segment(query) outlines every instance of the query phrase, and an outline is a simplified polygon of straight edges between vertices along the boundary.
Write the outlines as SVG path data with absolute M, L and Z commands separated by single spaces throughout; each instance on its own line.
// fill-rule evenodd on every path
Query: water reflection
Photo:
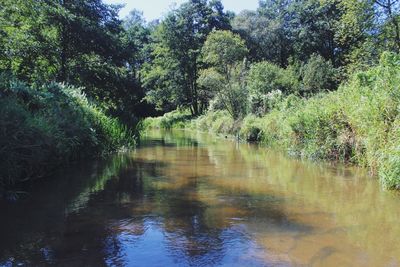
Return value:
M 17 203 L 0 202 L 2 217 L 0 221 L 0 265 L 111 266 L 296 266 L 300 265 L 329 266 L 398 266 L 400 252 L 399 195 L 380 191 L 377 182 L 360 169 L 303 162 L 288 159 L 280 154 L 248 145 L 242 145 L 201 134 L 178 131 L 174 132 L 154 132 L 133 152 L 114 156 L 108 160 L 82 164 L 60 174 L 58 178 L 32 187 L 28 196 Z

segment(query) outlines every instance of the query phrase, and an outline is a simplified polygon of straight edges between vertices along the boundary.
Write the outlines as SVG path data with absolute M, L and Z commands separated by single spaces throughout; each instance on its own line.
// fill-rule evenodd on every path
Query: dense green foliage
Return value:
M 134 144 L 134 136 L 129 130 L 115 119 L 108 117 L 98 108 L 89 102 L 79 88 L 53 83 L 37 87 L 32 87 L 15 79 L 2 77 L 0 83 L 0 156 L 2 160 L 0 164 L 0 185 L 8 186 L 16 182 L 48 175 L 56 167 L 62 164 L 83 158 L 91 157 L 116 150 L 124 146 L 129 147 Z
M 133 134 L 138 117 L 148 115 L 151 107 L 141 102 L 144 95 L 137 73 L 143 59 L 141 47 L 136 47 L 138 38 L 142 42 L 148 34 L 143 25 L 139 23 L 134 13 L 124 22 L 118 18 L 119 7 L 105 4 L 100 0 L 51 0 L 47 1 L 25 0 L 3 0 L 0 6 L 0 73 L 1 77 L 0 100 L 0 152 L 2 160 L 0 164 L 0 188 L 16 182 L 49 175 L 54 168 L 60 164 L 109 152 L 134 143 Z M 136 28 L 143 27 L 143 32 L 136 34 Z M 123 121 L 128 126 L 123 126 L 119 121 Z
M 150 103 L 154 103 L 158 108 L 165 111 L 169 111 L 180 106 L 187 107 L 191 110 L 192 114 L 198 115 L 205 110 L 208 100 L 206 93 L 201 90 L 197 83 L 198 74 L 201 67 L 200 56 L 200 51 L 209 33 L 214 29 L 230 29 L 228 17 L 223 11 L 223 7 L 220 1 L 192 0 L 183 4 L 177 9 L 169 13 L 161 23 L 154 31 L 152 36 L 153 40 L 151 52 L 151 61 L 146 64 L 142 70 L 144 86 L 148 89 L 147 95 L 147 99 Z
M 234 133 L 249 141 L 262 141 L 267 144 L 285 147 L 293 153 L 313 158 L 344 160 L 368 166 L 377 171 L 387 187 L 392 188 L 400 184 L 397 177 L 397 124 L 398 54 L 400 50 L 400 0 L 261 0 L 256 10 L 235 14 L 225 10 L 220 0 L 189 0 L 171 10 L 160 20 L 146 23 L 141 12 L 134 9 L 124 20 L 117 17 L 121 6 L 105 4 L 102 0 L 3 0 L 0 9 L 0 75 L 14 77 L 3 81 L 1 95 L 2 131 L 0 152 L 9 151 L 11 156 L 1 167 L 2 181 L 33 177 L 45 173 L 44 165 L 56 165 L 60 162 L 112 150 L 129 141 L 130 134 L 117 120 L 134 129 L 140 118 L 166 113 L 163 117 L 146 119 L 143 126 L 169 128 L 187 126 L 187 120 L 195 116 L 200 116 L 192 126 L 205 130 L 226 134 Z
M 203 47 L 202 52 L 203 60 L 212 67 L 202 70 L 198 79 L 199 84 L 214 95 L 233 118 L 238 118 L 244 114 L 246 110 L 246 99 L 245 75 L 246 67 L 244 59 L 247 53 L 247 49 L 243 40 L 238 36 L 229 31 L 214 31 L 209 34 Z

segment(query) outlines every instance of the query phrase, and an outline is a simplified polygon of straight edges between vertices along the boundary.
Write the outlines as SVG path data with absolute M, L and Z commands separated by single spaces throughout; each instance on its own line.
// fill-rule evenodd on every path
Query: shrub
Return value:
M 319 55 L 313 54 L 306 64 L 302 66 L 301 70 L 300 70 L 302 78 L 302 94 L 310 96 L 310 95 L 326 90 L 332 90 L 337 88 L 338 82 L 338 71 L 335 69 L 330 61 L 327 61 Z
M 317 95 L 307 100 L 301 100 L 293 96 L 281 102 L 279 106 L 262 118 L 262 141 L 269 145 L 278 145 L 304 157 L 348 161 L 369 167 L 372 172 L 377 172 L 383 185 L 388 188 L 395 188 L 400 186 L 400 154 L 399 150 L 400 138 L 400 109 L 400 58 L 397 54 L 384 53 L 379 65 L 365 72 L 360 72 L 353 75 L 348 83 L 341 86 L 338 91 Z
M 278 66 L 268 62 L 261 62 L 252 65 L 247 76 L 247 85 L 249 93 L 249 110 L 254 114 L 260 115 L 264 114 L 273 108 L 274 103 L 271 103 L 271 95 L 275 95 L 279 92 L 285 95 L 298 91 L 299 83 L 294 72 L 290 69 L 285 69 L 278 67 Z
M 249 142 L 256 142 L 261 140 L 262 127 L 261 123 L 261 119 L 253 115 L 248 115 L 248 116 L 244 118 L 240 131 L 240 137 L 245 140 Z

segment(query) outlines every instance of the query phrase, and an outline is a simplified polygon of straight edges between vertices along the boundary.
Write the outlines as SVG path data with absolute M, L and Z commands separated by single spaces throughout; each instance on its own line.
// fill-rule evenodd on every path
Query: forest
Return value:
M 7 188 L 17 183 L 47 176 L 64 164 L 134 147 L 141 132 L 148 128 L 187 128 L 234 136 L 246 141 L 256 141 L 268 146 L 283 149 L 291 155 L 313 159 L 340 161 L 366 167 L 377 176 L 385 188 L 400 189 L 400 0 L 260 0 L 257 10 L 245 10 L 238 14 L 226 10 L 220 0 L 189 0 L 154 21 L 145 21 L 142 11 L 134 10 L 124 19 L 118 16 L 121 5 L 109 5 L 100 0 L 1 0 L 0 12 L 0 188 Z

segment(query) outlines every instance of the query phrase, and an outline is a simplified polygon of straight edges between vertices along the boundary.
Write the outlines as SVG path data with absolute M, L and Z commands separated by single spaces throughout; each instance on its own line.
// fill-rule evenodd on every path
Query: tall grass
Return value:
M 188 125 L 185 124 L 193 117 L 190 112 L 191 111 L 185 110 L 179 110 L 179 109 L 168 113 L 166 113 L 162 116 L 153 118 L 151 117 L 145 119 L 142 124 L 143 129 L 163 129 L 180 128 L 184 128 Z
M 14 183 L 48 175 L 53 170 L 58 166 L 68 162 L 109 152 L 125 146 L 132 146 L 134 142 L 134 133 L 118 122 L 118 120 L 107 116 L 86 98 L 79 88 L 62 84 L 52 83 L 38 87 L 29 86 L 3 73 L 0 78 L 0 187 L 8 186 Z

